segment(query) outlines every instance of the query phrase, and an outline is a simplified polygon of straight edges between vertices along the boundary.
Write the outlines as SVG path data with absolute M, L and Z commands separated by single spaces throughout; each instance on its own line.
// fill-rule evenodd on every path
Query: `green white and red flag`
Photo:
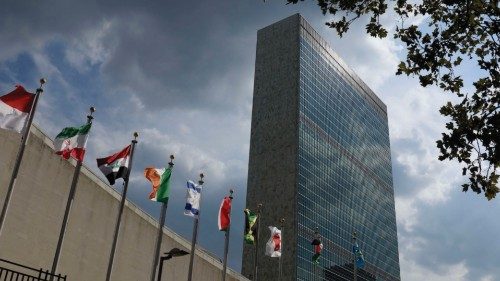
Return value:
M 67 127 L 62 130 L 56 137 L 53 143 L 57 154 L 62 156 L 63 158 L 68 159 L 71 157 L 79 161 L 83 161 L 88 134 L 91 127 L 91 122 L 80 127 Z

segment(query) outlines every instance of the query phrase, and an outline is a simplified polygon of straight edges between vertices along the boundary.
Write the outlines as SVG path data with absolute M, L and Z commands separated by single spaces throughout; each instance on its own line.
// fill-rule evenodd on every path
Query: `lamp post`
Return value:
M 162 272 L 163 268 L 163 262 L 172 258 L 172 257 L 176 257 L 183 256 L 189 254 L 187 251 L 181 250 L 177 248 L 174 248 L 169 251 L 164 253 L 165 256 L 160 257 L 159 269 L 158 276 L 158 281 L 161 281 Z

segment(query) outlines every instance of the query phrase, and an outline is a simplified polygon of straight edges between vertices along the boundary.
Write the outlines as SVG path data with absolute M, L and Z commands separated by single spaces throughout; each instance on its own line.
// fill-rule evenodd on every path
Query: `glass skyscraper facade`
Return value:
M 280 217 L 285 219 L 283 234 L 283 280 L 354 280 L 352 247 L 354 231 L 365 260 L 365 267 L 356 270 L 357 280 L 400 280 L 398 249 L 388 125 L 386 107 L 358 76 L 351 71 L 307 22 L 297 14 L 260 30 L 258 34 L 252 127 L 247 195 L 247 206 L 251 208 L 259 203 L 263 204 L 260 238 L 262 242 L 258 250 L 258 280 L 277 280 L 276 261 L 263 255 L 268 225 L 279 226 Z M 255 246 L 247 244 L 244 248 L 243 274 L 253 279 Z M 318 265 L 312 263 L 313 248 L 310 244 L 317 230 L 324 247 Z

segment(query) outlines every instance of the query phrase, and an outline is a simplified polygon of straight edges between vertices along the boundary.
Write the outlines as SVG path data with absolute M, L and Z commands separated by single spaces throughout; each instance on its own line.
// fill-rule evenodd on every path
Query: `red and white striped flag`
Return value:
M 225 196 L 223 200 L 220 207 L 219 211 L 218 222 L 218 226 L 220 231 L 227 231 L 230 225 L 230 221 L 231 203 L 231 199 L 229 196 Z
M 21 85 L 17 85 L 15 90 L 5 95 L 0 97 L 0 128 L 11 130 L 13 130 L 20 133 L 23 129 L 28 118 L 35 96 L 34 94 L 27 92 Z

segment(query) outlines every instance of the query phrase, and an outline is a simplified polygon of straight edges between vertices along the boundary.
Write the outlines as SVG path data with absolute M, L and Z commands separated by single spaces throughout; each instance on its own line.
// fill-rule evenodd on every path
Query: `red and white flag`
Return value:
M 22 86 L 18 85 L 15 90 L 3 96 L 0 96 L 0 128 L 11 130 L 13 130 L 20 133 L 23 129 L 28 118 L 35 95 L 26 91 Z
M 230 221 L 231 203 L 232 199 L 228 196 L 225 196 L 223 200 L 220 207 L 219 211 L 218 222 L 218 226 L 220 231 L 227 231 L 230 225 Z
M 281 234 L 281 230 L 273 226 L 269 226 L 270 232 L 271 230 L 271 235 L 267 243 L 266 244 L 266 255 L 272 257 L 281 257 L 282 249 L 281 245 L 282 245 L 281 241 L 282 237 Z

